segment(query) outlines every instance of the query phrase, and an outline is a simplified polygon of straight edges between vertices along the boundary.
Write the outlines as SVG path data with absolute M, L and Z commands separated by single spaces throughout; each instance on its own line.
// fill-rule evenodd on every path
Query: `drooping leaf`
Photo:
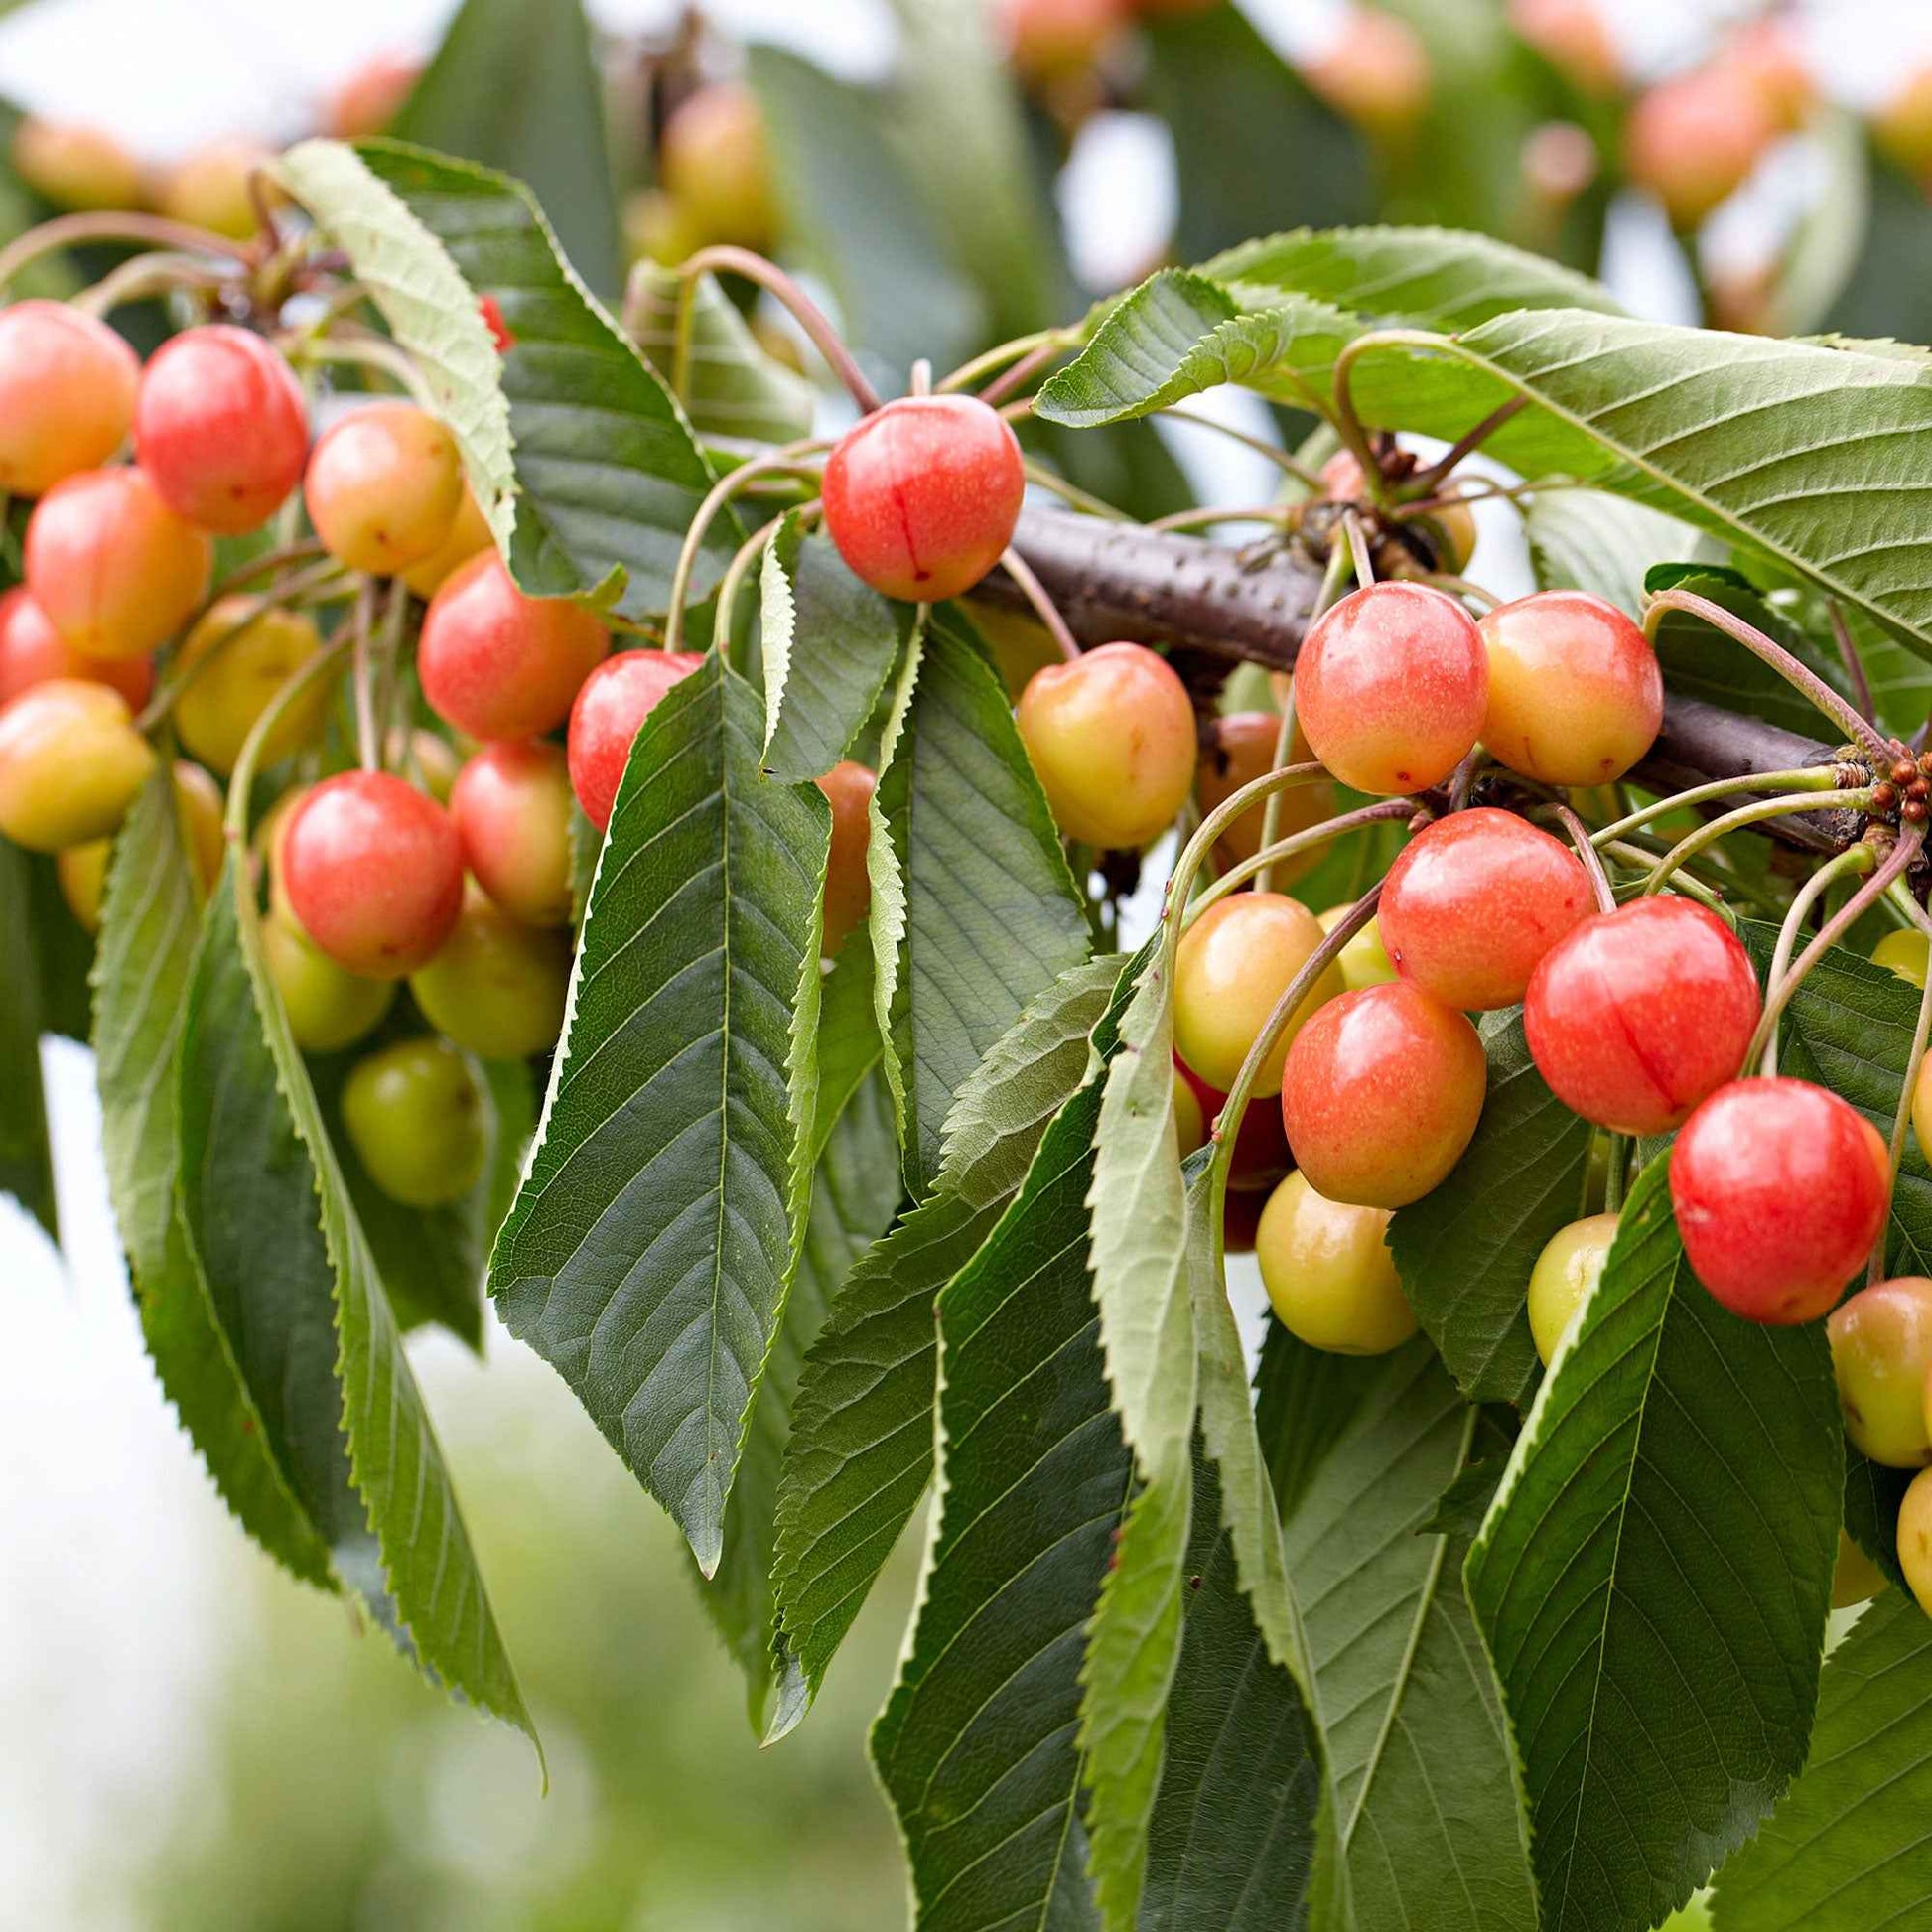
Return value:
M 1284 1519 L 1292 1518 L 1313 1477 L 1379 1380 L 1382 1370 L 1378 1358 L 1345 1356 L 1308 1346 L 1291 1333 L 1270 1313 L 1255 1378 L 1256 1427 L 1264 1450 L 1273 1490 Z
M 725 1511 L 753 1399 L 769 1353 L 805 1230 L 822 890 L 830 814 L 815 786 L 783 787 L 759 775 L 762 712 L 756 693 L 714 654 L 658 702 L 636 738 L 615 807 L 582 933 L 566 1024 L 525 1181 L 491 1254 L 489 1288 L 508 1326 L 561 1372 L 626 1464 L 680 1524 L 707 1576 L 722 1555 Z
M 1606 599 L 1634 619 L 1641 617 L 1646 575 L 1660 559 L 1697 557 L 1699 545 L 1721 548 L 1678 519 L 1596 490 L 1561 487 L 1538 491 L 1530 500 L 1523 523 L 1538 587 L 1579 589 Z
M 28 856 L 18 848 L 0 839 L 0 1190 L 14 1196 L 58 1242 L 59 1230 L 40 1057 L 40 1003 L 39 966 L 34 947 Z
M 1604 1274 L 1554 1361 L 1465 1571 L 1470 1600 L 1495 1667 L 1521 1758 L 1544 1920 L 1548 1928 L 1647 1927 L 1677 1907 L 1756 1826 L 1803 1763 L 1815 1705 L 1844 1478 L 1837 1397 L 1823 1332 L 1760 1326 L 1728 1314 L 1691 1276 L 1668 1204 L 1667 1159 L 1658 1159 L 1634 1185 Z
M 1715 1889 L 1713 1920 L 1718 1932 L 1865 1932 L 1914 1925 L 1932 1897 L 1932 1843 L 1924 1824 L 1932 1799 L 1932 1624 L 1902 1590 L 1885 1590 L 1868 1606 L 1826 1664 L 1807 1767 L 1762 1830 L 1725 1863 Z
M 171 771 L 163 764 L 138 794 L 117 837 L 104 888 L 94 983 L 96 1071 L 107 1183 L 145 1340 L 161 1383 L 224 1501 L 251 1536 L 294 1575 L 321 1587 L 336 1588 L 328 1550 L 297 1499 L 188 1245 L 174 1187 L 179 1154 L 174 1068 L 200 918 L 197 892 L 182 831 Z
M 1423 1199 L 1396 1212 L 1388 1236 L 1411 1306 L 1467 1398 L 1521 1402 L 1539 1372 L 1525 1305 L 1530 1274 L 1542 1249 L 1556 1232 L 1585 1213 L 1584 1192 L 1592 1129 L 1556 1100 L 1534 1066 L 1523 1034 L 1519 1010 L 1484 1016 L 1481 1031 L 1488 1063 L 1488 1093 L 1475 1136 L 1451 1175 Z

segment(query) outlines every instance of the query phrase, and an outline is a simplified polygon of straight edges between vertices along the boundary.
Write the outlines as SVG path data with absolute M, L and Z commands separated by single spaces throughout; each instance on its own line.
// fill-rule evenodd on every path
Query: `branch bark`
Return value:
M 1241 549 L 1199 538 L 1046 508 L 1027 508 L 1013 543 L 1085 646 L 1118 639 L 1175 644 L 1279 669 L 1292 669 L 1319 586 L 1320 565 L 1285 547 Z M 1709 781 L 1834 761 L 1841 749 L 1701 701 L 1667 693 L 1662 728 L 1649 756 L 1630 775 L 1644 788 L 1667 793 Z M 1812 852 L 1835 852 L 1863 835 L 1863 817 L 1839 809 L 1769 820 L 1762 830 L 1778 841 Z M 976 594 L 1017 606 L 1025 602 L 1017 586 L 997 571 Z

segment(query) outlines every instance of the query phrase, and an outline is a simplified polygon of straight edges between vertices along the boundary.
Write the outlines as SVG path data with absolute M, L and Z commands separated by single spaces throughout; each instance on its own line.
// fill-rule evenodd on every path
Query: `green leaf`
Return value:
M 1914 1924 L 1932 1895 L 1932 1843 L 1924 1823 L 1932 1798 L 1932 1623 L 1903 1592 L 1891 1589 L 1868 1606 L 1825 1666 L 1811 1752 L 1804 1772 L 1764 1828 L 1724 1866 L 1716 1889 L 1713 1918 L 1718 1932 L 1867 1932 Z
M 789 514 L 764 556 L 761 571 L 760 630 L 767 716 L 766 770 L 788 782 L 816 778 L 852 753 L 875 710 L 910 630 L 911 608 L 890 603 L 852 574 L 827 536 L 802 536 L 796 516 Z
M 1538 1915 L 1509 1740 L 1493 1679 L 1460 1587 L 1460 1562 L 1468 1539 L 1426 1533 L 1445 1489 L 1461 1476 L 1475 1454 L 1480 1411 L 1463 1403 L 1428 1342 L 1419 1339 L 1376 1363 L 1379 1373 L 1286 1523 L 1288 1561 L 1305 1603 L 1339 1798 L 1356 1913 L 1363 1925 L 1536 1931 Z
M 909 653 L 883 748 L 868 858 L 873 894 L 871 932 L 878 971 L 878 1004 L 909 1193 L 922 1197 L 939 1166 L 941 1125 L 963 1081 L 1035 995 L 1088 955 L 1087 919 L 1042 793 L 1022 746 L 1007 695 L 967 627 L 941 610 L 927 625 L 922 649 Z
M 292 1574 L 323 1588 L 337 1587 L 327 1549 L 290 1486 L 187 1242 L 175 1191 L 179 1147 L 175 1095 L 175 1065 L 200 918 L 197 889 L 182 832 L 171 770 L 164 761 L 138 794 L 116 839 L 103 892 L 100 938 L 94 975 L 95 1059 L 108 1189 L 148 1349 L 162 1385 L 223 1499 L 245 1530 Z
M 645 258 L 632 267 L 624 302 L 624 327 L 662 380 L 673 389 L 698 432 L 783 445 L 809 436 L 814 418 L 815 394 L 809 381 L 768 354 L 711 273 L 702 274 L 692 286 L 686 372 L 681 387 L 678 380 L 677 324 L 680 293 L 686 285 L 676 271 Z
M 560 1371 L 632 1472 L 677 1520 L 707 1576 L 721 1560 L 725 1512 L 754 1397 L 770 1351 L 805 1231 L 822 889 L 830 813 L 816 787 L 783 787 L 759 776 L 762 710 L 753 690 L 714 654 L 656 705 L 634 741 L 592 891 L 572 982 L 569 1013 L 524 1182 L 491 1256 L 489 1286 L 508 1327 Z
M 58 1243 L 59 1229 L 40 1058 L 40 967 L 35 953 L 28 855 L 12 844 L 0 839 L 0 1189 L 16 1197 Z
M 388 131 L 393 137 L 490 167 L 523 181 L 554 219 L 562 248 L 588 283 L 606 298 L 615 298 L 621 282 L 621 241 L 610 152 L 605 135 L 602 81 L 590 23 L 579 0 L 466 0 Z
M 1848 1443 L 1846 1449 L 1845 1532 L 1876 1564 L 1894 1586 L 1903 1591 L 1907 1587 L 1898 1558 L 1896 1527 L 1899 1505 L 1914 1473 L 1871 1462 Z
M 1313 1477 L 1379 1380 L 1382 1370 L 1378 1358 L 1345 1356 L 1314 1348 L 1296 1337 L 1269 1313 L 1255 1383 L 1256 1428 L 1265 1452 L 1272 1487 L 1285 1521 L 1293 1516 Z
M 32 855 L 29 860 L 30 931 L 39 969 L 39 1020 L 43 1033 L 59 1035 L 84 1045 L 89 1042 L 92 1014 L 88 988 L 96 953 L 95 941 L 74 916 L 62 892 L 55 858 L 51 855 Z
M 180 1186 L 184 1225 L 224 1329 L 291 1486 L 328 1545 L 339 1578 L 359 1593 L 431 1679 L 534 1736 L 416 1381 L 263 959 L 251 873 L 231 852 L 196 951 L 179 1059 Z
M 868 1073 L 879 1064 L 882 1050 L 874 1007 L 874 979 L 871 955 L 862 933 L 851 938 L 822 978 L 816 1048 L 818 1075 L 813 1122 L 808 1151 L 815 1165 L 850 1097 Z
M 1489 1064 L 1487 1099 L 1475 1134 L 1461 1161 L 1442 1184 L 1418 1202 L 1397 1211 L 1387 1235 L 1411 1306 L 1465 1395 L 1472 1400 L 1522 1401 L 1539 1371 L 1527 1314 L 1527 1285 L 1536 1260 L 1551 1236 L 1586 1212 L 1583 1199 L 1592 1129 L 1557 1101 L 1536 1070 L 1523 1035 L 1520 1010 L 1484 1016 L 1480 1028 Z
M 1538 588 L 1568 588 L 1589 592 L 1617 606 L 1634 619 L 1641 618 L 1646 575 L 1659 559 L 1689 557 L 1710 541 L 1678 519 L 1596 490 L 1558 487 L 1538 491 L 1530 500 L 1523 524 Z M 1732 647 L 1739 662 L 1749 654 Z
M 1469 1597 L 1499 1679 L 1522 1762 L 1536 1873 L 1549 1929 L 1650 1926 L 1684 1901 L 1755 1827 L 1803 1763 L 1816 1700 L 1843 1483 L 1841 1425 L 1828 1350 L 1821 1328 L 1770 1328 L 1731 1316 L 1692 1277 L 1668 1206 L 1667 1156 L 1652 1163 L 1632 1189 L 1605 1272 L 1552 1365 L 1465 1571 Z

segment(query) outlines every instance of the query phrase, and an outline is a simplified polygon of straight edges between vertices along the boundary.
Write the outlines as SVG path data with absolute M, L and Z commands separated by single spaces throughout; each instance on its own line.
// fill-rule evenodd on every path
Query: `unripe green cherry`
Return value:
M 1872 963 L 1887 969 L 1916 988 L 1923 990 L 1927 979 L 1928 960 L 1932 958 L 1932 940 L 1914 927 L 1901 927 L 1886 933 L 1874 946 L 1870 956 Z
M 1337 1353 L 1375 1356 L 1399 1346 L 1417 1331 L 1416 1317 L 1406 1299 L 1386 1236 L 1391 1217 L 1388 1210 L 1333 1202 L 1316 1193 L 1305 1173 L 1294 1173 L 1276 1186 L 1262 1213 L 1255 1246 L 1262 1277 L 1276 1315 L 1293 1334 L 1311 1346 Z
M 1271 1011 L 1325 936 L 1313 914 L 1297 900 L 1279 894 L 1234 893 L 1201 914 L 1178 944 L 1173 988 L 1175 1048 L 1186 1065 L 1208 1085 L 1223 1093 L 1229 1090 Z M 1285 1057 L 1298 1033 L 1322 1004 L 1343 991 L 1340 974 L 1332 963 L 1317 979 L 1259 1070 L 1251 1095 L 1259 1099 L 1279 1091 Z
M 1915 1475 L 1901 1500 L 1896 1527 L 1899 1564 L 1906 1582 L 1921 1608 L 1932 1616 L 1932 1468 Z
M 1563 1227 L 1545 1246 L 1533 1268 L 1528 1289 L 1528 1314 L 1538 1355 L 1547 1368 L 1575 1317 L 1601 1275 L 1616 1232 L 1619 1216 L 1604 1212 Z
M 824 897 L 822 950 L 828 956 L 837 952 L 850 932 L 868 915 L 871 892 L 867 861 L 870 839 L 870 804 L 877 781 L 873 770 L 853 760 L 843 760 L 816 781 L 831 807 L 830 844 Z
M 1838 1554 L 1832 1582 L 1831 1607 L 1835 1609 L 1845 1609 L 1870 1600 L 1886 1587 L 1888 1581 L 1880 1568 L 1841 1529 Z
M 222 793 L 208 773 L 189 760 L 177 760 L 174 769 L 178 813 L 199 896 L 205 899 L 219 875 L 225 853 Z M 109 837 L 64 848 L 55 855 L 57 879 L 66 901 L 84 930 L 98 933 L 106 873 L 114 842 Z
M 1103 849 L 1140 848 L 1171 826 L 1192 787 L 1197 759 L 1197 736 L 1193 710 L 1180 677 L 1156 653 L 1134 642 L 1114 642 L 1038 671 L 1028 685 L 1018 708 L 1019 730 L 1059 828 L 1067 838 Z
M 1394 981 L 1398 976 L 1381 938 L 1379 920 L 1372 917 L 1343 946 L 1337 961 L 1344 990 L 1351 991 Z M 1346 903 L 1325 909 L 1318 917 L 1323 933 L 1330 933 L 1351 909 Z
M 464 477 L 457 445 L 449 430 L 425 410 L 401 401 L 380 401 L 357 408 L 335 423 L 317 443 L 309 459 L 304 484 L 305 501 L 316 533 L 330 553 L 348 568 L 377 575 L 392 575 L 434 555 L 449 537 L 463 500 Z
M 1891 1467 L 1916 1468 L 1932 1461 L 1932 1436 L 1928 1436 L 1925 1393 L 1932 1362 L 1932 1279 L 1906 1275 L 1879 1282 L 1849 1297 L 1828 1317 L 1827 1330 L 1849 1440 L 1868 1459 Z
M 659 170 L 665 190 L 681 206 L 693 227 L 705 241 L 764 249 L 778 228 L 775 193 L 762 113 L 756 95 L 745 85 L 715 82 L 688 96 L 666 120 L 660 145 Z
M 0 491 L 37 497 L 65 478 L 105 465 L 126 440 L 133 419 L 140 364 L 126 342 L 105 323 L 65 303 L 30 299 L 0 310 Z
M 272 911 L 261 924 L 262 945 L 269 974 L 284 1008 L 294 1041 L 306 1053 L 340 1051 L 367 1035 L 384 1018 L 395 999 L 395 982 L 366 979 L 349 973 L 313 945 L 291 916 Z
M 450 811 L 462 842 L 466 867 L 492 900 L 513 917 L 533 926 L 563 925 L 569 921 L 573 905 L 570 836 L 572 796 L 564 751 L 553 743 L 533 741 L 485 744 L 463 767 L 450 794 Z
M 566 933 L 527 926 L 498 907 L 478 888 L 468 891 L 457 925 L 436 955 L 410 976 L 410 989 L 426 1019 L 456 1044 L 488 1058 L 522 1058 L 550 1049 L 562 1032 L 572 953 Z
M 1263 711 L 1226 714 L 1215 721 L 1200 752 L 1195 787 L 1202 816 L 1218 808 L 1238 790 L 1272 769 L 1281 719 Z M 1324 779 L 1292 787 L 1280 793 L 1276 836 L 1284 838 L 1321 824 L 1335 812 L 1334 786 Z M 1217 840 L 1213 858 L 1223 871 L 1254 856 L 1261 850 L 1267 801 L 1243 813 Z M 1318 865 L 1324 853 L 1318 848 L 1276 862 L 1271 877 L 1289 885 Z M 1287 763 L 1307 762 L 1313 758 L 1298 723 L 1292 729 Z
M 126 701 L 104 684 L 57 678 L 34 686 L 0 710 L 0 834 L 31 850 L 51 852 L 108 835 L 117 826 L 153 764 L 154 753 L 134 725 Z
M 225 775 L 231 771 L 249 733 L 290 676 L 324 647 L 318 628 L 305 614 L 274 608 L 250 617 L 255 600 L 238 594 L 217 601 L 189 631 L 174 662 L 177 673 L 199 666 L 176 700 L 175 720 L 184 747 L 210 768 Z M 314 678 L 282 711 L 263 741 L 259 763 L 270 766 L 318 738 L 325 726 L 332 698 L 332 679 Z
M 487 1150 L 486 1098 L 467 1056 L 443 1039 L 421 1037 L 397 1042 L 365 1057 L 349 1073 L 342 1095 L 342 1115 L 348 1139 L 369 1178 L 381 1191 L 405 1205 L 427 1208 L 449 1204 L 466 1194 L 481 1175 Z

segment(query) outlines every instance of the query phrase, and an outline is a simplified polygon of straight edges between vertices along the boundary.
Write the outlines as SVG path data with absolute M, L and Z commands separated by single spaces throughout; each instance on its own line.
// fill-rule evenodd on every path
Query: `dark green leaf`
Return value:
M 572 983 L 570 1012 L 525 1181 L 490 1258 L 490 1288 L 508 1326 L 562 1373 L 627 1465 L 681 1525 L 706 1575 L 721 1558 L 725 1513 L 752 1402 L 777 1328 L 805 1227 L 822 887 L 830 814 L 817 788 L 779 786 L 759 774 L 763 718 L 757 694 L 714 654 L 655 706 L 633 745 L 591 896 Z
M 879 1063 L 882 1050 L 875 1008 L 872 960 L 864 931 L 852 935 L 822 979 L 816 1049 L 818 1079 L 809 1152 L 815 1164 L 847 1102 L 864 1077 Z
M 90 1039 L 91 1010 L 88 988 L 96 952 L 95 941 L 75 918 L 61 890 L 55 858 L 47 855 L 35 855 L 30 861 L 31 933 L 39 967 L 40 1024 L 44 1032 L 56 1034 L 84 1044 Z
M 1313 1477 L 1381 1377 L 1381 1367 L 1376 1358 L 1344 1356 L 1311 1347 L 1296 1337 L 1270 1313 L 1256 1376 L 1256 1428 L 1264 1449 L 1273 1491 L 1285 1520 L 1294 1514 Z
M 58 1242 L 59 1228 L 40 1058 L 40 969 L 34 945 L 29 855 L 0 839 L 0 1190 L 15 1196 Z
M 1907 1587 L 1898 1559 L 1896 1527 L 1899 1505 L 1914 1473 L 1871 1462 L 1848 1443 L 1846 1447 L 1845 1533 L 1877 1565 L 1891 1583 L 1901 1590 Z

